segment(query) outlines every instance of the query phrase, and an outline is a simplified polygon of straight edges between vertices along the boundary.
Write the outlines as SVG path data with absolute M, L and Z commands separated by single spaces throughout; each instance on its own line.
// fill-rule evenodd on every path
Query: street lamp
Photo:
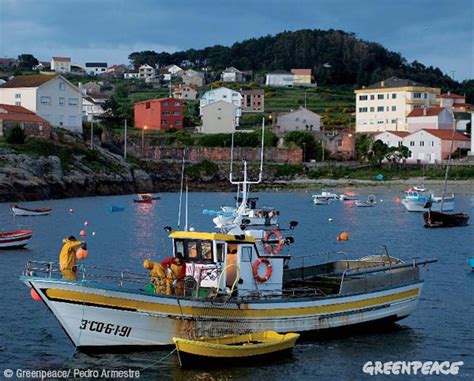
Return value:
M 142 129 L 142 159 L 144 156 L 144 132 L 147 128 L 147 126 L 144 126 Z

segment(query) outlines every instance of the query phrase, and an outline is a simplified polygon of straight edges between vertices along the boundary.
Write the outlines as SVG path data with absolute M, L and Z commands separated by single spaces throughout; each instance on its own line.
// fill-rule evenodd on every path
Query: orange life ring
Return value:
M 256 281 L 260 283 L 263 283 L 270 279 L 272 272 L 272 266 L 270 262 L 267 258 L 259 258 L 254 262 L 253 267 L 253 275 Z M 262 263 L 266 265 L 266 273 L 264 277 L 260 276 L 258 272 L 259 267 Z
M 282 250 L 284 243 L 284 239 L 280 231 L 275 229 L 276 230 L 267 231 L 264 237 L 264 250 L 273 255 L 279 254 L 278 253 Z M 274 247 L 267 243 L 270 239 L 273 235 L 278 239 L 278 246 Z

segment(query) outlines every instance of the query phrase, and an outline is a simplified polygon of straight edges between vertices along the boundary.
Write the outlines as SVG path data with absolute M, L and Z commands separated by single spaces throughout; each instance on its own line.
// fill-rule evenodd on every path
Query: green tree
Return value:
M 18 125 L 18 124 L 7 130 L 5 138 L 8 144 L 22 144 L 26 141 L 26 136 L 22 128 Z
M 304 150 L 305 161 L 310 161 L 308 160 L 314 159 L 321 162 L 323 155 L 323 149 L 321 143 L 317 141 L 314 137 L 310 132 L 302 131 L 293 131 L 285 135 L 285 145 L 288 146 L 295 145 L 299 147 Z M 329 156 L 326 150 L 325 155 L 326 159 Z
M 410 157 L 411 155 L 411 151 L 406 146 L 402 145 L 401 146 L 395 147 L 389 147 L 385 157 L 388 161 L 397 163 L 401 161 Z
M 39 64 L 39 62 L 33 55 L 29 54 L 22 54 L 18 56 L 19 66 L 19 68 L 23 70 L 32 70 L 33 67 Z

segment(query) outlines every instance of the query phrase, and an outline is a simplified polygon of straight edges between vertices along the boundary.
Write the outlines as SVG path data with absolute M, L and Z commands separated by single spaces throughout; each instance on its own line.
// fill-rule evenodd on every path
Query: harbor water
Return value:
M 310 192 L 274 192 L 252 193 L 260 199 L 259 206 L 273 206 L 281 211 L 280 224 L 286 227 L 291 219 L 300 222 L 294 232 L 295 242 L 289 249 L 293 257 L 290 267 L 301 265 L 301 256 L 315 254 L 305 264 L 381 253 L 384 244 L 391 255 L 406 260 L 416 257 L 424 259 L 437 258 L 438 262 L 422 268 L 422 277 L 425 281 L 419 304 L 413 314 L 387 329 L 344 334 L 298 342 L 291 357 L 253 366 L 187 370 L 181 370 L 176 353 L 169 355 L 172 348 L 119 354 L 107 353 L 91 355 L 77 352 L 55 318 L 43 303 L 33 301 L 27 287 L 19 281 L 26 260 L 57 261 L 63 238 L 72 234 L 78 237 L 80 230 L 86 229 L 89 256 L 83 263 L 146 274 L 142 266 L 144 259 L 161 260 L 171 255 L 171 245 L 163 226 L 171 226 L 177 230 L 179 193 L 165 193 L 152 204 L 133 204 L 131 195 L 72 199 L 25 203 L 20 205 L 35 208 L 46 206 L 53 208 L 52 214 L 44 217 L 12 217 L 8 204 L 0 204 L 0 227 L 5 231 L 31 227 L 35 235 L 24 250 L 0 250 L 0 277 L 2 288 L 0 303 L 0 378 L 5 369 L 140 369 L 140 379 L 260 380 L 343 380 L 378 379 L 363 372 L 363 365 L 369 361 L 464 361 L 455 379 L 474 379 L 474 338 L 473 331 L 474 307 L 474 273 L 467 270 L 466 259 L 474 254 L 474 189 L 456 192 L 456 211 L 467 211 L 471 216 L 471 226 L 446 229 L 425 229 L 421 213 L 408 213 L 396 198 L 402 197 L 401 189 L 355 189 L 363 200 L 370 194 L 376 194 L 377 204 L 371 208 L 358 208 L 351 202 L 335 201 L 329 205 L 313 205 Z M 222 205 L 232 205 L 234 193 L 189 193 L 189 225 L 197 230 L 213 230 L 211 218 L 202 214 L 203 209 L 217 209 Z M 430 379 L 430 376 L 389 376 L 393 379 Z M 111 213 L 107 208 L 111 205 L 124 205 L 124 211 Z M 336 241 L 336 237 L 343 231 L 349 232 L 349 241 Z M 432 376 L 440 381 L 446 376 Z M 185 224 L 182 214 L 181 227 Z

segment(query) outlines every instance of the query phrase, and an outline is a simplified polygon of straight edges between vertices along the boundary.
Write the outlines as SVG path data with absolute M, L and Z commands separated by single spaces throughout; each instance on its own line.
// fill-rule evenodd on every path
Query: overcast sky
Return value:
M 338 29 L 356 33 L 357 38 L 378 42 L 391 50 L 399 52 L 411 62 L 416 59 L 426 65 L 437 66 L 457 80 L 473 78 L 474 37 L 473 18 L 473 0 L 272 0 L 178 0 L 0 0 L 0 57 L 15 57 L 22 53 L 31 53 L 41 60 L 50 60 L 51 56 L 71 56 L 73 62 L 104 61 L 109 64 L 128 63 L 128 53 L 141 50 L 172 51 L 211 46 L 217 44 L 228 45 L 244 39 L 277 33 L 286 30 L 311 29 Z

